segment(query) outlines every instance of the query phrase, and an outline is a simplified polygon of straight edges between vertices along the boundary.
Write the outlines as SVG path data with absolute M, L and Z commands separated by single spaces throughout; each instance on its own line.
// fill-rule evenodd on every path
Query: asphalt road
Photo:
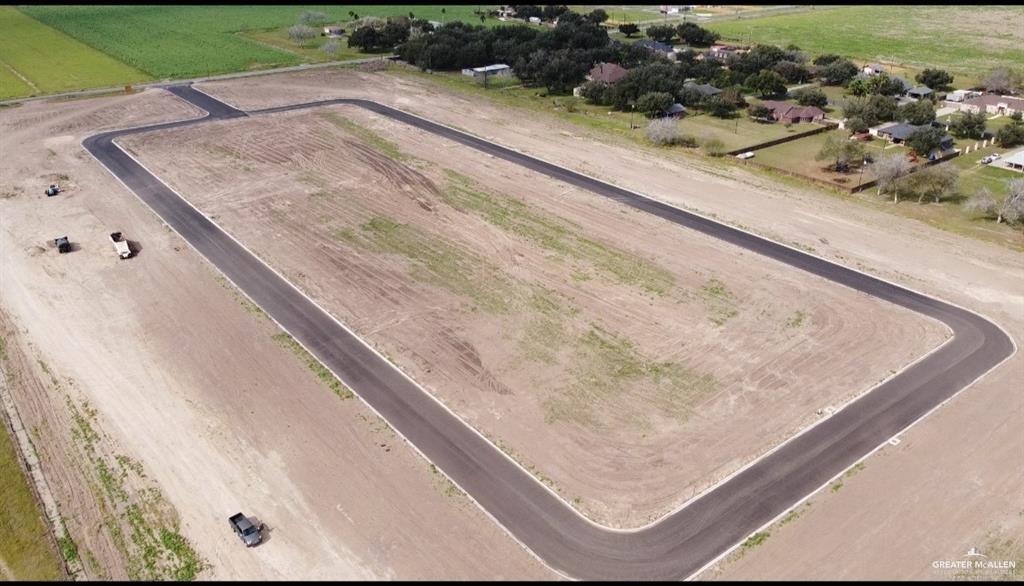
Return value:
M 211 113 L 207 118 L 99 134 L 86 139 L 82 145 L 173 228 L 465 491 L 512 535 L 553 568 L 573 578 L 637 580 L 686 578 L 744 539 L 1014 353 L 1014 344 L 999 327 L 977 314 L 782 245 L 690 213 L 375 102 L 355 99 L 331 100 L 243 113 L 186 86 L 169 90 Z M 955 337 L 944 346 L 686 506 L 640 531 L 615 531 L 589 522 L 325 312 L 112 143 L 118 136 L 332 104 L 355 105 L 501 158 L 767 257 L 936 319 L 951 327 Z

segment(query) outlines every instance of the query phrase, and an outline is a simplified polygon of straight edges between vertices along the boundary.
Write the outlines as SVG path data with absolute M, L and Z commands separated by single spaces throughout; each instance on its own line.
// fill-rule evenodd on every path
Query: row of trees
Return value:
M 670 25 L 658 25 L 650 26 L 646 31 L 647 36 L 652 39 L 667 44 L 672 44 L 677 38 L 689 46 L 707 47 L 715 43 L 721 37 L 718 33 L 705 29 L 694 23 L 687 22 L 674 27 Z

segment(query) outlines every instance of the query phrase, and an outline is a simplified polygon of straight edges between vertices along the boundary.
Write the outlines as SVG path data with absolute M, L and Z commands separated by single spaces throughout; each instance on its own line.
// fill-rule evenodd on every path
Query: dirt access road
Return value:
M 835 414 L 676 513 L 645 530 L 627 534 L 600 530 L 584 522 L 525 470 L 514 467 L 504 455 L 443 408 L 428 400 L 429 394 L 396 373 L 396 369 L 275 272 L 270 269 L 112 142 L 118 136 L 194 125 L 189 121 L 97 135 L 84 142 L 87 149 L 263 308 L 336 373 L 356 386 L 360 397 L 400 429 L 412 443 L 471 493 L 474 499 L 509 531 L 552 565 L 574 576 L 686 577 L 766 521 L 851 464 L 1004 361 L 1016 350 L 1008 336 L 994 324 L 968 311 L 690 213 L 373 102 L 354 100 L 335 100 L 355 104 L 513 162 L 806 271 L 942 321 L 955 335 L 950 341 Z M 193 91 L 181 88 L 176 93 L 186 96 Z M 210 98 L 196 94 L 198 104 Z M 707 528 L 708 518 L 720 519 Z M 263 114 L 292 109 L 268 109 Z
M 778 240 L 793 243 L 831 259 L 940 296 L 989 315 L 1019 340 L 1024 336 L 1024 261 L 1018 253 L 972 240 L 814 191 L 776 183 L 732 167 L 726 169 L 661 149 L 646 149 L 535 112 L 509 113 L 509 108 L 402 75 L 341 70 L 267 78 L 258 83 L 201 84 L 201 88 L 245 109 L 340 97 L 365 97 L 434 119 L 618 184 L 632 186 L 671 203 L 696 209 Z M 1018 489 L 1024 481 L 1024 396 L 1019 391 L 1024 362 L 1019 355 L 903 436 L 901 444 L 881 450 L 837 492 L 824 491 L 797 520 L 772 531 L 770 540 L 743 555 L 742 561 L 717 567 L 708 577 L 769 576 L 792 579 L 814 577 L 952 579 L 951 573 L 933 568 L 932 561 L 958 555 L 977 544 L 1024 533 L 1024 497 Z
M 163 91 L 153 90 L 130 96 L 66 102 L 37 102 L 0 111 L 0 193 L 0 304 L 12 319 L 16 343 L 25 353 L 25 375 L 43 379 L 44 384 L 24 385 L 18 400 L 28 427 L 40 428 L 43 466 L 57 478 L 55 492 L 76 543 L 90 545 L 101 569 L 90 575 L 128 578 L 128 565 L 113 544 L 90 538 L 106 520 L 84 478 L 69 471 L 75 452 L 57 453 L 50 446 L 71 444 L 71 414 L 36 361 L 42 361 L 80 408 L 84 400 L 96 414 L 92 425 L 110 439 L 113 453 L 131 456 L 177 511 L 183 534 L 212 566 L 199 577 L 231 579 L 480 578 L 512 577 L 541 579 L 552 575 L 399 441 L 387 427 L 357 401 L 339 399 L 287 349 L 274 340 L 278 328 L 247 306 L 216 272 L 81 148 L 81 139 L 102 129 L 198 116 L 199 112 Z M 226 517 L 240 510 L 260 518 L 271 529 L 266 544 L 247 551 L 230 531 Z M 138 257 L 123 262 L 115 256 L 106 234 L 117 229 L 139 245 Z M 78 247 L 72 254 L 58 255 L 48 242 L 66 233 Z M 56 178 L 67 188 L 59 197 L 45 198 L 42 188 Z

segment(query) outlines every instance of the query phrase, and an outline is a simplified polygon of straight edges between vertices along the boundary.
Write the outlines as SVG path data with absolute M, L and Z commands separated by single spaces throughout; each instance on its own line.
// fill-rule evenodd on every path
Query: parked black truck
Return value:
M 252 547 L 258 545 L 262 540 L 262 534 L 263 524 L 254 525 L 247 516 L 240 512 L 228 518 L 229 523 L 237 534 L 247 547 Z

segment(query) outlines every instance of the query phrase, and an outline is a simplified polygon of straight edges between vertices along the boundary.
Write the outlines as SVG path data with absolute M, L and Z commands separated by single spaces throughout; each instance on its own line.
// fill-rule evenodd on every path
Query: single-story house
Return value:
M 335 37 L 339 37 L 345 33 L 344 27 L 336 26 L 324 26 L 321 36 Z
M 1003 166 L 1011 170 L 1024 171 L 1024 148 L 1006 157 L 1003 161 Z
M 925 128 L 929 125 L 915 125 L 904 122 L 890 125 L 884 128 L 879 128 L 876 135 L 895 144 L 900 144 L 904 142 L 915 132 L 920 129 Z M 952 149 L 954 140 L 951 135 L 945 135 L 940 143 L 940 150 L 945 151 Z M 930 125 L 939 128 L 944 128 L 943 124 L 934 121 Z
M 685 116 L 687 112 L 686 108 L 682 105 L 678 103 L 674 103 L 663 113 L 667 117 L 677 118 Z
M 667 57 L 674 55 L 675 51 L 673 47 L 664 43 L 650 39 L 643 39 L 635 43 L 636 46 L 643 47 L 651 51 Z
M 541 18 L 539 17 L 533 16 L 528 19 L 531 24 L 540 24 L 541 22 Z
M 823 120 L 826 112 L 815 106 L 801 106 L 790 103 L 770 100 L 761 102 L 759 105 L 764 106 L 772 110 L 772 116 L 774 120 L 786 123 L 815 122 Z
M 869 76 L 875 75 L 886 71 L 885 67 L 879 64 L 875 63 L 869 63 L 863 67 L 861 71 L 865 74 Z
M 960 89 L 951 92 L 946 95 L 946 101 L 955 102 L 959 103 L 969 99 L 981 96 L 982 92 Z
M 715 44 L 710 47 L 707 56 L 725 62 L 730 56 L 737 56 L 749 52 L 749 49 L 723 44 Z
M 908 97 L 918 100 L 927 98 L 931 99 L 934 95 L 934 91 L 925 86 L 919 86 L 909 89 L 906 93 Z
M 476 78 L 481 78 L 487 76 L 510 76 L 512 73 L 512 69 L 509 65 L 503 64 L 493 64 L 488 66 L 472 68 L 467 68 L 462 70 L 463 75 L 465 75 Z
M 602 62 L 595 65 L 590 71 L 587 77 L 588 80 L 603 83 L 609 85 L 613 85 L 627 74 L 629 71 L 617 64 L 611 63 L 606 63 Z
M 994 94 L 986 94 L 963 101 L 959 107 L 960 111 L 970 111 L 974 113 L 983 112 L 991 114 L 996 114 L 1011 115 L 1017 112 L 1024 112 L 1024 99 L 1007 96 L 1001 96 Z
M 697 84 L 693 81 L 684 83 L 684 89 L 691 89 L 697 91 L 704 97 L 711 97 L 719 94 L 723 91 L 709 84 Z

